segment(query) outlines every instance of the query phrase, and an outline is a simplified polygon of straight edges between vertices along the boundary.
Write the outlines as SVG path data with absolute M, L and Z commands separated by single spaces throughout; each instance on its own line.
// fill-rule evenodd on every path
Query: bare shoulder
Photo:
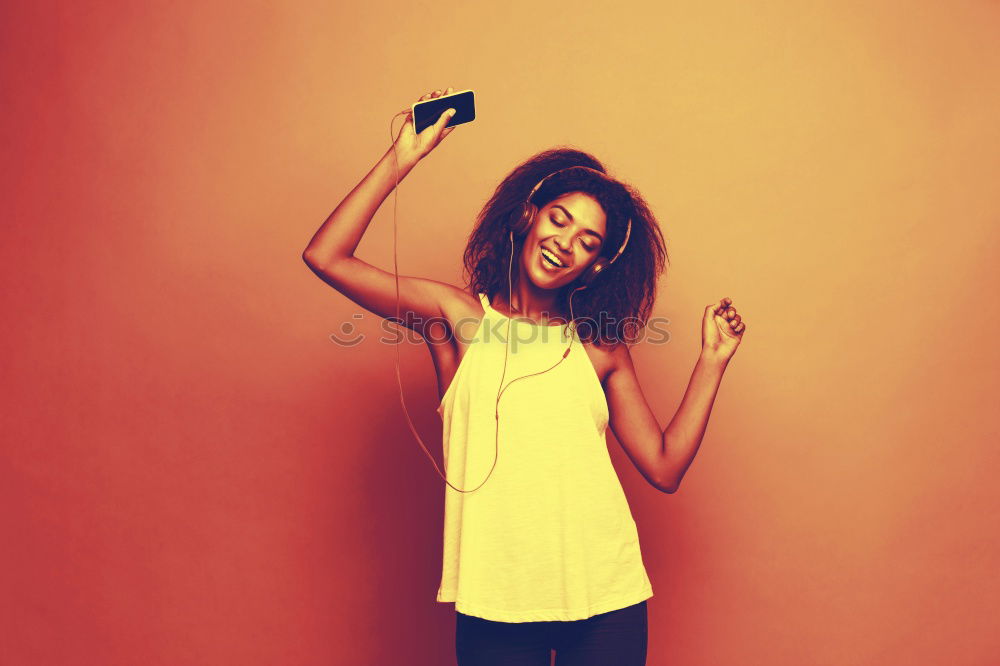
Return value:
M 451 322 L 465 317 L 477 317 L 481 318 L 484 312 L 478 297 L 457 286 L 448 284 L 443 294 L 441 305 L 442 314 Z
M 612 346 L 599 346 L 585 341 L 583 345 L 588 354 L 600 381 L 603 385 L 612 372 L 624 362 L 624 356 L 628 356 L 628 347 L 624 344 L 620 344 Z
M 444 290 L 441 301 L 441 312 L 448 328 L 449 340 L 454 343 L 467 340 L 475 331 L 484 315 L 484 309 L 477 295 L 471 293 L 460 287 L 453 285 L 447 285 L 448 289 Z

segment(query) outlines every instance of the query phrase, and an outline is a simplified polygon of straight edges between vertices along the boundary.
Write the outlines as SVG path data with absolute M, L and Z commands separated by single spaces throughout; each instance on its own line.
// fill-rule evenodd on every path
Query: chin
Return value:
M 576 279 L 577 275 L 572 275 L 564 274 L 555 276 L 533 269 L 525 270 L 533 285 L 540 289 L 549 290 L 554 290 L 559 289 L 572 282 Z

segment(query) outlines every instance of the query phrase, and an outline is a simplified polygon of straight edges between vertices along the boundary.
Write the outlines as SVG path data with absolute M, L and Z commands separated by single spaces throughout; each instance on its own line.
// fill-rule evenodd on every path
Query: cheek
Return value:
M 593 262 L 592 260 L 578 259 L 577 261 L 583 263 L 575 263 L 574 268 L 570 271 L 564 273 L 564 279 L 566 283 L 571 282 L 576 279 L 589 270 Z

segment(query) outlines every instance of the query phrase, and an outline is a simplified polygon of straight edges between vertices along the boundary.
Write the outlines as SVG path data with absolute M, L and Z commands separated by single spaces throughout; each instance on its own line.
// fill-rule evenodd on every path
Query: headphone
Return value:
M 396 373 L 401 403 L 409 428 L 432 463 L 438 474 L 448 486 L 459 492 L 473 492 L 481 487 L 492 474 L 498 459 L 499 405 L 500 397 L 514 382 L 533 376 L 541 375 L 554 369 L 569 356 L 576 334 L 575 319 L 573 313 L 572 298 L 577 291 L 590 287 L 598 276 L 619 258 L 628 243 L 631 229 L 631 221 L 629 217 L 623 243 L 610 261 L 600 256 L 577 280 L 581 283 L 569 296 L 570 319 L 566 327 L 572 327 L 569 346 L 554 365 L 542 371 L 522 376 L 512 380 L 504 387 L 510 343 L 510 323 L 512 318 L 508 315 L 508 321 L 503 371 L 495 405 L 495 457 L 487 477 L 477 486 L 469 491 L 456 488 L 443 474 L 414 427 L 404 401 L 400 369 L 399 344 L 396 345 Z M 616 182 L 603 172 L 582 165 L 568 167 L 555 171 L 542 178 L 533 188 L 522 205 L 520 214 L 508 224 L 511 249 L 508 271 L 508 308 L 511 308 L 512 284 L 512 272 L 515 238 L 525 236 L 533 224 L 539 208 L 530 201 L 546 180 L 559 173 L 574 169 L 585 169 L 593 172 L 611 182 Z M 400 322 L 399 276 L 396 243 L 396 200 L 399 183 L 398 176 L 398 157 L 395 146 L 395 139 L 390 120 L 390 135 L 394 156 L 396 181 L 394 191 L 394 229 L 393 238 L 394 272 L 396 288 L 396 320 Z M 409 113 L 404 110 L 396 114 L 393 118 Z

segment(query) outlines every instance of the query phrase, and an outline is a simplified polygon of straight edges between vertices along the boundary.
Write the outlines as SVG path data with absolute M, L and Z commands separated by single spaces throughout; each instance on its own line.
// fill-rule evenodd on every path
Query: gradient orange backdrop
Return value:
M 653 314 L 670 319 L 671 342 L 632 349 L 643 388 L 662 426 L 674 415 L 697 357 L 703 307 L 730 295 L 747 323 L 747 333 L 723 380 L 704 442 L 678 493 L 664 495 L 645 483 L 612 436 L 608 443 L 635 516 L 654 593 L 650 603 L 649 665 L 986 664 L 1000 660 L 998 556 L 998 244 L 1000 151 L 1000 5 L 996 2 L 666 3 L 6 3 L 0 6 L 0 107 L 3 118 L 3 446 L 0 461 L 0 663 L 12 664 L 454 664 L 454 606 L 433 600 L 439 580 L 444 485 L 408 431 L 398 402 L 391 347 L 378 343 L 380 322 L 317 279 L 299 257 L 317 227 L 389 147 L 389 118 L 430 90 L 450 86 L 477 91 L 478 120 L 458 128 L 402 182 L 398 199 L 399 271 L 460 283 L 460 255 L 475 215 L 509 168 L 540 150 L 563 144 L 592 152 L 645 196 L 661 220 L 672 259 Z M 412 344 L 401 349 L 408 404 L 426 441 L 441 455 L 434 375 L 427 350 Z M 357 256 L 392 270 L 392 197 L 373 220 Z M 355 348 L 338 347 L 327 337 L 349 321 L 370 337 Z

